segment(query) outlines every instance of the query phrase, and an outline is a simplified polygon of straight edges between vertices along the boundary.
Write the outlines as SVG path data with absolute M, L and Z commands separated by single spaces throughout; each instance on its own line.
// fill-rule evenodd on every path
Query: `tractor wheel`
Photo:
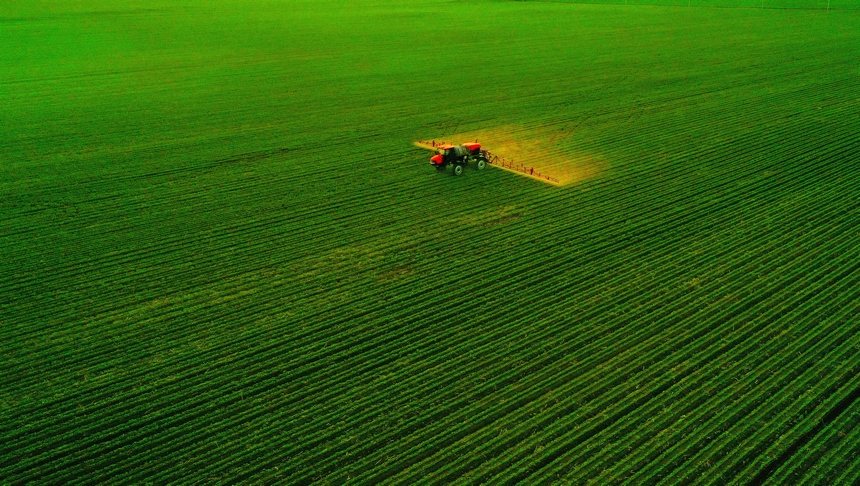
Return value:
M 463 166 L 459 164 L 455 164 L 454 167 L 453 171 L 455 176 L 457 176 L 462 175 L 463 171 Z
M 437 165 L 435 167 L 438 172 L 441 172 L 445 170 L 445 166 L 441 164 Z
M 479 170 L 483 170 L 486 166 L 486 160 L 482 159 L 478 159 L 477 164 L 478 171 Z

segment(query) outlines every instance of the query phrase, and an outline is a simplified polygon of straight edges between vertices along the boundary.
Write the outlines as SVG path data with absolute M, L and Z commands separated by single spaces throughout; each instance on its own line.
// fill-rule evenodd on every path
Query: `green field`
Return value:
M 376 483 L 563 484 L 848 484 L 860 482 L 860 17 L 852 0 L 831 11 L 793 8 L 801 0 L 766 0 L 768 8 L 723 8 L 547 2 L 414 0 L 14 1 L 0 9 L 0 484 Z M 457 176 L 433 171 L 414 139 L 473 140 L 564 180 L 557 187 L 493 168 Z
M 602 4 L 654 6 L 672 6 L 718 8 L 746 8 L 769 9 L 799 9 L 812 10 L 816 9 L 829 10 L 855 10 L 860 9 L 860 1 L 856 0 L 510 0 L 514 1 L 544 1 L 573 3 Z

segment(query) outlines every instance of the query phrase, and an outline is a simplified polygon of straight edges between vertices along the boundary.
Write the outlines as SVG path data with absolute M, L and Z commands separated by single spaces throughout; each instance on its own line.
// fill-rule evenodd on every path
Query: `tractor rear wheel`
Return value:
M 454 166 L 454 170 L 453 171 L 455 176 L 457 176 L 462 175 L 463 171 L 463 166 L 459 164 L 455 164 Z
M 486 166 L 486 160 L 482 159 L 478 159 L 477 164 L 478 171 L 479 170 L 483 170 Z

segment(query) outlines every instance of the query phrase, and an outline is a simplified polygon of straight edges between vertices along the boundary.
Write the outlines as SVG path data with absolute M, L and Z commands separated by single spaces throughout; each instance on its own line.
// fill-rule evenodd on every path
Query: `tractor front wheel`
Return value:
M 462 175 L 463 171 L 463 166 L 459 164 L 455 164 L 454 167 L 453 171 L 455 176 L 459 176 Z
M 486 166 L 486 160 L 482 159 L 478 159 L 477 164 L 478 171 L 479 170 L 483 170 Z

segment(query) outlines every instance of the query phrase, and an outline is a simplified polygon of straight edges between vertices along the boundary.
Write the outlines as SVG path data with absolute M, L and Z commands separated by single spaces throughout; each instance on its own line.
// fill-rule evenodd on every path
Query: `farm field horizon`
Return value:
M 686 6 L 523 1 L 234 1 L 60 1 L 11 2 L 0 9 L 0 364 L 0 484 L 182 483 L 255 484 L 854 484 L 860 481 L 860 11 L 853 1 L 769 1 L 766 8 L 750 8 L 741 0 Z M 472 141 L 559 179 L 554 186 L 491 167 L 458 175 L 433 170 L 416 140 Z

